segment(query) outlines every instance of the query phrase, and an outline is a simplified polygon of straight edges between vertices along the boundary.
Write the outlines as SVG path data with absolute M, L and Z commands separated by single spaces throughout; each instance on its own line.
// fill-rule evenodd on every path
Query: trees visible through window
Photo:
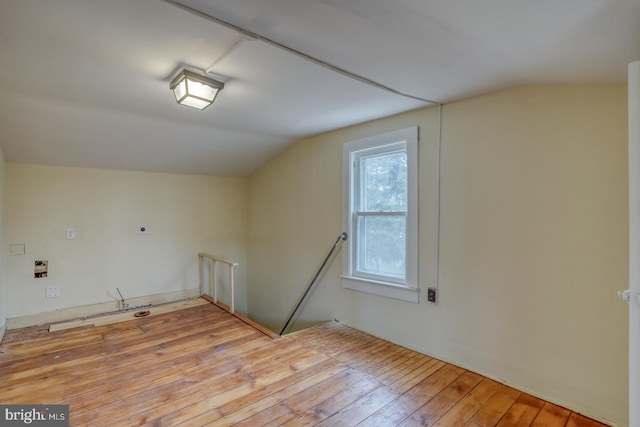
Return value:
M 343 265 L 343 283 L 347 288 L 369 291 L 387 296 L 406 295 L 411 289 L 417 293 L 417 128 L 414 127 L 347 143 L 344 147 L 345 181 L 345 198 L 344 223 L 351 236 Z M 400 292 L 385 287 L 379 292 L 381 286 L 404 287 Z M 414 301 L 416 297 L 409 292 L 410 298 L 400 298 Z
M 354 202 L 354 229 L 352 233 L 357 242 L 354 252 L 357 272 L 374 278 L 383 279 L 387 278 L 396 281 L 404 281 L 405 277 L 407 193 L 407 161 L 406 144 L 402 143 L 353 152 L 355 172 L 360 185 L 356 185 L 357 196 Z

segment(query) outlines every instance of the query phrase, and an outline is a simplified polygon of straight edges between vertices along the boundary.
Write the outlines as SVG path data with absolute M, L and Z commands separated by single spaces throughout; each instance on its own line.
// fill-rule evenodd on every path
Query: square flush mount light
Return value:
M 174 93 L 176 100 L 179 104 L 202 110 L 212 104 L 218 93 L 224 87 L 224 83 L 218 81 L 213 79 L 184 69 L 170 84 L 170 88 Z

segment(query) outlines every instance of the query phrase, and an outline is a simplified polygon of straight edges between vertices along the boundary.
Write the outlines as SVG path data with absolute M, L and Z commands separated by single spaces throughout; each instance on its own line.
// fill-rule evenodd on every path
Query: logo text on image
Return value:
M 26 425 L 54 427 L 69 427 L 69 405 L 0 405 L 0 426 L 11 426 Z

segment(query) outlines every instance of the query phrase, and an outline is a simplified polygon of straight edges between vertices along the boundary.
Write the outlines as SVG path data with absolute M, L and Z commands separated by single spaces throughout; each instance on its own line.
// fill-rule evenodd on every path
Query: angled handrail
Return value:
M 305 291 L 299 299 L 284 325 L 279 335 L 283 335 L 285 331 L 288 327 L 290 323 L 297 313 L 306 297 L 312 288 L 316 281 L 331 258 L 334 252 L 339 245 L 342 241 L 347 240 L 348 236 L 346 232 L 340 234 L 328 253 L 320 267 L 319 267 L 310 283 L 307 287 Z
M 215 281 L 216 273 L 216 267 L 217 263 L 222 263 L 227 265 L 229 269 L 229 311 L 232 315 L 235 311 L 234 302 L 234 268 L 239 263 L 204 253 L 199 253 L 199 264 L 200 286 L 200 294 L 204 294 L 203 287 L 203 260 L 207 259 L 209 263 L 209 274 L 208 283 L 210 288 L 213 287 L 213 302 L 218 303 L 216 280 Z

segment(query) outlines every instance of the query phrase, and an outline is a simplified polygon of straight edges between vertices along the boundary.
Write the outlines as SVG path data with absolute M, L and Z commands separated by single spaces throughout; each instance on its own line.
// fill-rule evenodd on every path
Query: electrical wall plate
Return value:
M 10 244 L 10 255 L 12 256 L 25 255 L 25 244 Z
M 54 285 L 50 286 L 46 286 L 46 298 L 56 298 L 61 296 L 61 293 L 60 286 Z
M 427 301 L 433 303 L 437 303 L 437 289 L 432 287 L 429 287 L 427 291 Z

